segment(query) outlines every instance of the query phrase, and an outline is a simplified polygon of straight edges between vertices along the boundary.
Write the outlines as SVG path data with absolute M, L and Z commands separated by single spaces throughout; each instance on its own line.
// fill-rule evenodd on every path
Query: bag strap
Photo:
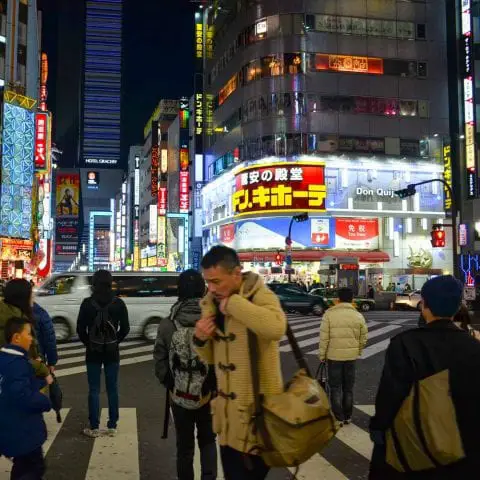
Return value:
M 304 369 L 309 377 L 313 379 L 311 371 L 300 348 L 293 332 L 287 320 L 287 328 L 286 332 L 289 343 L 298 365 L 300 369 Z

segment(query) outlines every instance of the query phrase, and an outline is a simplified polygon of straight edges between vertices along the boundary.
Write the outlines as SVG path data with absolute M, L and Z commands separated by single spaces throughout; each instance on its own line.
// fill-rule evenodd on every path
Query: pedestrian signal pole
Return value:
M 291 283 L 292 261 L 292 241 L 291 236 L 292 226 L 294 222 L 301 223 L 309 220 L 308 213 L 304 213 L 297 215 L 293 216 L 290 222 L 289 226 L 288 235 L 285 240 L 286 247 L 285 248 L 285 260 L 287 268 L 288 276 L 288 282 Z

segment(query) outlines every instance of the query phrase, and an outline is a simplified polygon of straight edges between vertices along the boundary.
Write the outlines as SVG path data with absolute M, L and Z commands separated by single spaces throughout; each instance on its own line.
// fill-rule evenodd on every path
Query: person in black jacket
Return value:
M 480 368 L 480 342 L 452 322 L 460 307 L 462 299 L 462 285 L 453 276 L 440 276 L 426 282 L 422 289 L 422 315 L 426 323 L 425 327 L 405 331 L 393 338 L 386 353 L 384 368 L 376 399 L 376 412 L 370 423 L 370 434 L 375 445 L 370 470 L 370 480 L 393 480 L 398 478 L 440 479 L 464 479 L 477 478 L 480 471 L 480 443 L 478 439 L 480 428 L 480 383 L 477 379 Z M 408 395 L 416 379 L 420 380 L 448 369 L 450 377 L 450 394 L 455 407 L 457 423 L 466 455 L 464 459 L 450 465 L 416 473 L 398 473 L 385 462 L 385 433 L 393 424 L 395 418 L 403 402 Z
M 112 287 L 112 277 L 109 271 L 99 270 L 93 276 L 91 297 L 84 299 L 81 305 L 77 322 L 77 333 L 81 341 L 86 347 L 86 360 L 89 389 L 88 401 L 90 428 L 84 429 L 83 433 L 87 436 L 94 438 L 100 436 L 100 405 L 99 401 L 102 363 L 104 367 L 109 409 L 109 417 L 107 425 L 109 436 L 115 436 L 119 417 L 118 378 L 120 359 L 118 344 L 122 342 L 128 334 L 130 329 L 127 309 L 125 303 L 119 298 L 115 296 Z M 116 332 L 116 344 L 114 348 L 105 348 L 103 352 L 92 349 L 90 335 L 98 315 L 98 309 L 96 305 L 102 308 L 108 307 L 108 319 L 112 324 Z

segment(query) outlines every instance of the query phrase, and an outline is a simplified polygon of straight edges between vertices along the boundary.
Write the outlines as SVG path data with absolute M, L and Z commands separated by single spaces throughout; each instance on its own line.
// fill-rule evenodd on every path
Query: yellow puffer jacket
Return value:
M 283 391 L 283 382 L 280 364 L 279 341 L 286 332 L 286 318 L 276 295 L 266 286 L 258 275 L 251 273 L 245 273 L 240 293 L 231 296 L 226 307 L 224 331 L 217 329 L 215 337 L 207 342 L 201 347 L 195 346 L 199 354 L 208 364 L 214 364 L 217 380 L 218 396 L 211 402 L 212 406 L 214 432 L 218 434 L 219 444 L 230 447 L 241 452 L 249 452 L 254 446 L 258 446 L 258 440 L 253 434 L 250 422 L 254 404 L 247 330 L 251 330 L 257 335 L 260 361 L 259 369 L 261 393 L 269 395 L 278 394 Z M 216 314 L 216 308 L 209 293 L 201 302 L 203 317 Z
M 339 304 L 327 310 L 322 319 L 320 331 L 320 342 L 319 357 L 321 361 L 325 360 L 348 361 L 356 360 L 361 354 L 367 342 L 367 334 L 368 332 L 364 316 L 357 311 L 355 307 L 348 303 L 339 303 Z

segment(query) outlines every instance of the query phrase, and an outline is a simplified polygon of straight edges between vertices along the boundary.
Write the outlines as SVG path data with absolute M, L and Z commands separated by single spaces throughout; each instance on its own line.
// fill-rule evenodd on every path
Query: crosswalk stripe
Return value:
M 67 342 L 69 343 L 65 343 L 57 344 L 57 350 L 62 350 L 74 347 L 78 347 L 83 346 L 85 345 L 81 342 Z
M 373 449 L 373 444 L 370 439 L 369 434 L 360 428 L 353 424 L 349 424 L 341 428 L 335 437 L 355 451 L 370 461 Z
M 153 345 L 149 345 L 141 347 L 125 350 L 121 350 L 120 353 L 121 356 L 126 355 L 130 355 L 139 353 L 152 352 L 153 354 Z M 60 360 L 60 364 L 61 366 L 65 365 L 69 365 L 81 362 L 85 360 L 85 356 L 81 354 L 81 356 L 65 358 Z
M 373 416 L 375 415 L 375 405 L 355 405 L 355 409 L 356 408 L 361 411 L 372 417 Z
M 47 428 L 47 439 L 43 446 L 44 455 L 46 455 L 56 438 L 64 423 L 67 416 L 70 411 L 70 408 L 62 409 L 62 422 L 59 424 L 56 419 L 56 413 L 52 411 L 44 414 L 44 418 Z M 12 466 L 12 462 L 6 458 L 2 456 L 0 459 L 0 478 L 9 478 L 8 476 L 11 470 Z
M 217 449 L 217 480 L 224 480 L 224 474 L 222 466 L 220 451 L 220 447 L 217 441 L 216 445 Z M 198 447 L 198 443 L 199 442 L 195 441 L 194 467 L 194 471 L 200 473 L 201 471 L 201 466 L 200 451 Z M 197 438 L 197 431 L 195 427 L 195 438 Z
M 381 328 L 375 330 L 371 332 L 368 332 L 368 338 L 369 340 L 388 333 L 402 328 L 402 326 L 400 325 L 388 325 Z
M 385 350 L 389 347 L 390 342 L 390 338 L 388 338 L 380 342 L 374 344 L 364 349 L 360 358 L 362 359 L 366 359 L 372 356 Z
M 319 454 L 317 454 L 300 466 L 298 473 L 296 478 L 300 480 L 310 480 L 314 479 L 331 480 L 347 480 L 349 479 L 323 457 Z M 289 471 L 294 474 L 296 469 L 289 467 Z
M 85 353 L 85 346 L 83 346 L 83 347 L 70 350 L 65 350 L 67 349 L 62 350 L 60 354 L 61 358 L 65 358 L 68 355 L 75 355 L 83 353 Z M 125 343 L 120 344 L 119 349 L 120 347 L 120 351 L 125 350 L 129 351 L 128 350 L 129 347 L 137 345 L 145 344 L 145 340 L 138 340 L 134 341 L 130 341 Z
M 320 320 L 317 319 L 317 320 L 312 321 L 312 320 L 304 322 L 298 324 L 294 324 L 291 328 L 293 331 L 300 330 L 307 327 L 314 325 L 317 325 L 319 329 L 321 324 Z
M 120 408 L 120 427 L 116 437 L 101 436 L 95 439 L 93 448 L 85 480 L 139 480 L 140 476 L 138 431 L 137 426 L 137 414 L 135 408 Z M 108 417 L 108 409 L 102 409 L 101 418 L 102 426 Z
M 309 322 L 320 322 L 321 318 L 322 317 L 315 317 L 313 318 L 309 316 L 310 317 L 292 317 L 287 317 L 288 321 L 289 324 L 292 325 L 301 324 Z
M 148 354 L 150 355 L 145 355 L 137 357 L 125 358 L 120 359 L 120 366 L 147 362 L 153 360 L 153 354 Z M 86 367 L 84 364 L 83 366 L 79 366 L 63 369 L 56 370 L 55 375 L 58 377 L 63 377 L 86 372 Z

